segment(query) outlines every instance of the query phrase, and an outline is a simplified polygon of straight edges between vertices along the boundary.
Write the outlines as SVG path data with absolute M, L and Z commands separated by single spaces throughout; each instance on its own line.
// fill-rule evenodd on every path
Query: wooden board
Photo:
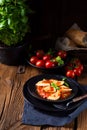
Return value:
M 24 103 L 24 98 L 22 92 L 23 86 L 26 81 L 30 78 L 41 73 L 41 72 L 36 69 L 33 68 L 29 66 L 23 67 L 24 71 L 23 74 L 20 70 L 19 72 L 20 68 L 19 66 L 9 66 L 1 64 L 0 65 L 0 130 L 72 130 L 77 126 L 78 129 L 76 130 L 82 130 L 87 129 L 87 123 L 86 125 L 87 119 L 87 111 L 82 112 L 79 116 L 78 119 L 78 125 L 76 121 L 76 120 L 62 127 L 58 127 L 44 126 L 34 126 L 26 125 L 22 124 L 21 119 L 22 119 Z M 85 78 L 83 75 L 84 79 L 84 83 L 85 82 Z M 82 80 L 80 79 L 79 79 L 80 81 Z M 87 78 L 86 79 L 87 81 Z

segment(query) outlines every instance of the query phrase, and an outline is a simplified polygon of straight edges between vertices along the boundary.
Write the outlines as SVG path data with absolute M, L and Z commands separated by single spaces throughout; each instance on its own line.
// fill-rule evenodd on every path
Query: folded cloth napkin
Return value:
M 62 126 L 69 123 L 75 119 L 81 112 L 87 108 L 87 102 L 86 100 L 78 107 L 72 112 L 68 114 L 66 115 L 68 116 L 54 116 L 57 114 L 53 115 L 52 115 L 50 111 L 49 115 L 47 111 L 47 113 L 45 112 L 43 112 L 35 108 L 34 108 L 32 104 L 26 100 L 24 102 L 24 110 L 23 114 L 22 121 L 23 124 L 36 125 L 36 126 L 43 125 L 59 126 Z M 87 92 L 87 86 L 82 86 L 84 90 L 85 89 Z

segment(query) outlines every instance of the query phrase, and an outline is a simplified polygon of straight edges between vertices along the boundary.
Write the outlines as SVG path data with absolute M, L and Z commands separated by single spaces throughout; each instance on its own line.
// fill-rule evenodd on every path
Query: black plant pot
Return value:
M 24 61 L 25 55 L 26 57 L 26 52 L 27 44 L 22 44 L 24 45 L 21 45 L 14 47 L 0 46 L 0 63 L 6 64 L 9 65 L 18 65 L 23 63 Z

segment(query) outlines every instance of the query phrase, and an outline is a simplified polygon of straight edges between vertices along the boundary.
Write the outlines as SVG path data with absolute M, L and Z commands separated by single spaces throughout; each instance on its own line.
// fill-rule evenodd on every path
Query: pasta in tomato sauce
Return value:
M 42 97 L 43 98 L 51 100 L 65 99 L 71 95 L 72 91 L 72 89 L 68 86 L 65 85 L 64 82 L 65 81 L 53 79 L 44 79 L 42 80 L 37 82 L 36 84 L 36 88 L 38 95 Z

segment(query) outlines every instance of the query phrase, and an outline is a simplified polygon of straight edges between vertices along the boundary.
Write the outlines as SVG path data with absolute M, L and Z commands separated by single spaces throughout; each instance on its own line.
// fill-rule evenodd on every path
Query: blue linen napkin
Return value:
M 43 112 L 33 107 L 33 105 L 26 100 L 24 102 L 24 109 L 23 113 L 22 122 L 24 124 L 34 125 L 38 126 L 41 125 L 39 126 L 44 125 L 58 126 L 62 126 L 69 123 L 75 119 L 81 112 L 87 108 L 87 100 L 86 100 L 77 108 L 72 112 L 69 114 L 66 115 L 68 116 L 59 116 L 51 115 L 51 113 L 49 114 L 45 112 Z M 85 89 L 87 92 L 87 86 L 82 86 L 84 90 Z

